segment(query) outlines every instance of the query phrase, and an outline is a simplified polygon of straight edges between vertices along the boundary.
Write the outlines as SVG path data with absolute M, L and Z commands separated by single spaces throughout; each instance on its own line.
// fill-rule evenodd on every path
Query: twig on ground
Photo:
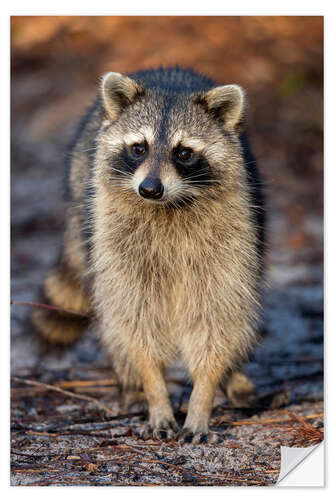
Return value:
M 117 381 L 114 379 L 100 379 L 96 380 L 83 380 L 63 381 L 56 384 L 58 387 L 65 388 L 87 387 L 104 386 L 111 386 L 118 385 Z
M 64 390 L 59 387 L 35 381 L 29 379 L 25 379 L 13 376 L 11 377 L 13 381 L 25 384 L 27 385 L 31 385 L 39 387 L 43 387 L 47 390 L 58 392 L 68 397 L 80 399 L 91 402 L 92 403 L 101 410 L 102 410 L 108 414 L 112 415 L 112 411 L 108 407 L 101 403 L 96 399 L 89 396 L 81 395 L 68 391 Z
M 268 425 L 276 423 L 287 423 L 291 422 L 295 420 L 295 418 L 290 417 L 288 418 L 283 419 L 279 418 L 278 419 L 256 420 L 247 420 L 231 422 L 221 422 L 220 425 L 226 426 L 231 425 L 235 426 L 246 425 Z M 307 419 L 305 420 L 319 418 L 323 416 L 323 412 L 319 414 L 307 415 L 301 418 Z
M 87 315 L 87 314 L 72 310 L 60 308 L 60 307 L 50 305 L 41 303 L 25 301 L 11 301 L 11 305 L 18 306 L 25 306 L 42 308 L 58 312 L 67 314 L 74 315 L 84 318 L 91 318 L 91 316 Z

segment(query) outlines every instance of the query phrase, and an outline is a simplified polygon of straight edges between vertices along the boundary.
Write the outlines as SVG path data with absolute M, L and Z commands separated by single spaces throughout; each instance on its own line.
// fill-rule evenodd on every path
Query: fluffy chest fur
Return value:
M 109 329 L 124 337 L 141 335 L 143 344 L 159 337 L 159 348 L 171 354 L 184 339 L 195 332 L 221 338 L 228 336 L 228 324 L 232 322 L 241 309 L 245 324 L 253 314 L 257 304 L 256 280 L 259 264 L 256 252 L 256 235 L 248 204 L 248 195 L 246 191 L 229 192 L 221 205 L 220 200 L 186 207 L 178 210 L 150 207 L 136 211 L 125 211 L 116 197 L 111 197 L 107 186 L 97 181 L 94 208 L 94 230 L 92 260 L 95 279 L 94 293 L 97 310 L 101 310 L 107 318 Z

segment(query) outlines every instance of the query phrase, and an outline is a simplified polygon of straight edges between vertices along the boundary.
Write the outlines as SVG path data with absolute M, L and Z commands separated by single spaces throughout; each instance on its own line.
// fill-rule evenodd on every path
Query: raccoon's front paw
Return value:
M 159 422 L 157 426 L 150 423 L 147 424 L 142 432 L 141 437 L 146 440 L 152 438 L 161 440 L 162 439 L 173 439 L 177 436 L 179 429 L 177 423 L 173 420 L 166 420 L 166 419 Z
M 207 443 L 211 444 L 220 442 L 221 440 L 220 436 L 217 433 L 209 432 L 193 431 L 189 428 L 185 427 L 178 433 L 177 438 L 180 444 L 188 443 L 197 444 L 202 444 Z

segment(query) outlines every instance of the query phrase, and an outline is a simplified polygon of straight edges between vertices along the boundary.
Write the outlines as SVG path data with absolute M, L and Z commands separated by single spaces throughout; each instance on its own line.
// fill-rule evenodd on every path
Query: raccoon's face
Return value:
M 236 180 L 242 164 L 242 155 L 238 138 L 244 105 L 244 94 L 239 86 L 229 85 L 214 88 L 205 93 L 181 94 L 172 94 L 160 90 L 144 88 L 134 80 L 116 73 L 108 73 L 103 80 L 102 93 L 104 109 L 104 119 L 98 142 L 99 164 L 103 163 L 103 174 L 109 183 L 111 189 L 129 200 L 171 207 L 178 207 L 201 198 L 207 200 L 221 196 L 221 190 L 226 189 Z

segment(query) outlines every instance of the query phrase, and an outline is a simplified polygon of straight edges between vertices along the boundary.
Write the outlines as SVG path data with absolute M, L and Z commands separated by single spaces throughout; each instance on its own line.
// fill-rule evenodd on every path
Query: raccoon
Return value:
M 191 70 L 173 67 L 142 71 L 127 75 L 111 72 L 102 77 L 100 95 L 82 122 L 71 150 L 67 183 L 68 205 L 63 250 L 59 265 L 47 278 L 44 286 L 45 300 L 50 304 L 95 318 L 102 342 L 110 354 L 125 400 L 133 400 L 142 390 L 148 404 L 149 420 L 142 437 L 177 437 L 180 441 L 201 442 L 207 438 L 211 410 L 216 389 L 219 383 L 233 403 L 244 406 L 254 397 L 255 387 L 241 371 L 241 365 L 257 341 L 257 325 L 262 285 L 264 237 L 264 201 L 259 174 L 244 131 L 245 93 L 239 85 L 218 85 L 210 79 Z M 180 432 L 175 420 L 163 374 L 165 367 L 177 356 L 181 356 L 194 382 L 184 427 Z M 76 315 L 43 309 L 34 311 L 34 323 L 48 341 L 66 344 L 75 341 L 82 333 L 83 319 Z

